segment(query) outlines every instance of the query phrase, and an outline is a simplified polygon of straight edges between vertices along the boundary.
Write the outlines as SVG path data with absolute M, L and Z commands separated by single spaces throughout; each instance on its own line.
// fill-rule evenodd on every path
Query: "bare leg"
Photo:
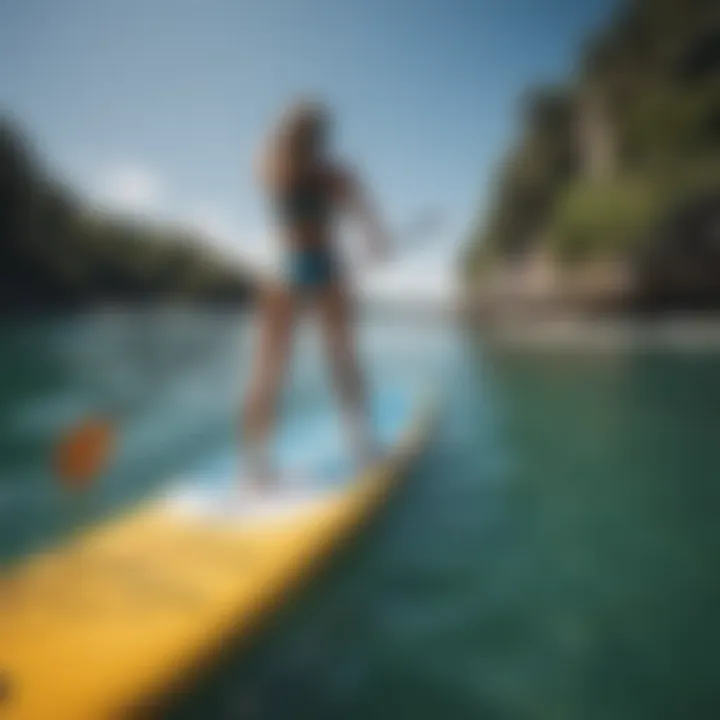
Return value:
M 327 354 L 331 365 L 335 386 L 341 402 L 344 415 L 347 422 L 354 453 L 364 462 L 373 455 L 375 450 L 370 425 L 364 384 L 358 361 L 353 339 L 351 303 L 344 289 L 339 284 L 334 284 L 320 294 L 318 301 L 326 345 Z
M 258 481 L 268 481 L 271 474 L 267 454 L 268 437 L 274 425 L 280 391 L 290 353 L 295 311 L 295 302 L 291 293 L 280 287 L 275 287 L 268 290 L 263 298 L 260 319 L 261 324 L 258 349 L 255 356 L 249 391 L 243 412 L 242 425 L 243 442 L 247 450 L 253 472 L 258 474 Z

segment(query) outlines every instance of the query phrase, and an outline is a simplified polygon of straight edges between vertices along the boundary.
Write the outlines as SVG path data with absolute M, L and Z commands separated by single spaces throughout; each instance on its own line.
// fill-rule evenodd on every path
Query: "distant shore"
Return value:
M 596 315 L 591 317 L 583 313 L 574 313 L 569 311 L 562 314 L 528 317 L 507 317 L 501 322 L 464 323 L 469 330 L 477 333 L 486 340 L 508 349 L 543 351 L 574 351 L 598 353 L 620 351 L 628 349 L 686 351 L 690 352 L 705 351 L 720 352 L 720 311 L 703 313 L 675 311 L 652 316 L 644 315 Z

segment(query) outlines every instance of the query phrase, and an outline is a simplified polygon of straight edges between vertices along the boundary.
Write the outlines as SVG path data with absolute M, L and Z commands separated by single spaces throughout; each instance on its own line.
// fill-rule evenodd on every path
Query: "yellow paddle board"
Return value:
M 192 671 L 211 661 L 229 638 L 248 638 L 261 620 L 345 538 L 379 505 L 406 470 L 430 432 L 430 411 L 426 408 L 405 413 L 388 455 L 353 481 L 319 491 L 252 504 L 228 497 L 213 510 L 196 511 L 186 497 L 163 496 L 119 519 L 93 529 L 60 548 L 29 558 L 0 577 L 0 719 L 5 720 L 89 720 L 130 717 L 192 676 Z

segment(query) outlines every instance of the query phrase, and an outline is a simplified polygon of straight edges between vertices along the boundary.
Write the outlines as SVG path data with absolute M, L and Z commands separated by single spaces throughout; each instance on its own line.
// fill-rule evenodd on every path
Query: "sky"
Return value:
M 335 151 L 357 169 L 375 198 L 391 231 L 401 233 L 423 209 L 432 208 L 444 218 L 436 238 L 413 250 L 412 245 L 381 270 L 367 271 L 366 283 L 378 292 L 443 293 L 449 285 L 453 260 L 488 197 L 494 169 L 518 131 L 520 98 L 534 84 L 564 82 L 572 73 L 585 37 L 609 19 L 615 0 L 19 0 L 0 0 L 0 112 L 14 115 L 45 154 L 52 169 L 95 202 L 115 209 L 188 222 L 205 231 L 215 246 L 247 262 L 266 262 L 277 250 L 263 197 L 253 181 L 252 166 L 255 150 L 281 109 L 299 94 L 309 93 L 324 100 L 336 113 Z

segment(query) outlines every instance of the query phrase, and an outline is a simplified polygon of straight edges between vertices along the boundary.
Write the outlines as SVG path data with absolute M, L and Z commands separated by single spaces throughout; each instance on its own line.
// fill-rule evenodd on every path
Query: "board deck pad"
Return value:
M 273 466 L 276 476 L 269 487 L 259 489 L 237 449 L 229 450 L 203 463 L 175 483 L 165 495 L 167 511 L 227 520 L 237 517 L 266 517 L 274 512 L 286 514 L 295 508 L 301 511 L 328 491 L 340 489 L 358 477 L 366 470 L 352 454 L 342 417 L 335 409 L 299 418 L 292 415 L 282 423 L 274 445 Z M 371 464 L 381 463 L 397 443 L 412 410 L 413 394 L 395 389 L 377 396 L 371 406 L 371 426 L 378 445 L 378 455 Z
M 379 393 L 372 414 L 387 452 L 377 462 L 358 475 L 349 458 L 341 431 L 329 416 L 288 422 L 281 429 L 278 454 L 284 484 L 272 497 L 249 499 L 237 482 L 239 461 L 230 450 L 193 469 L 180 487 L 174 485 L 146 505 L 90 530 L 62 546 L 29 558 L 0 577 L 0 720 L 131 718 L 135 710 L 212 660 L 228 636 L 241 640 L 251 637 L 256 627 L 318 564 L 379 507 L 429 435 L 430 421 L 416 392 Z M 305 469 L 305 482 L 293 484 L 289 479 L 299 466 Z M 223 516 L 231 522 L 215 522 L 218 508 L 231 509 Z

